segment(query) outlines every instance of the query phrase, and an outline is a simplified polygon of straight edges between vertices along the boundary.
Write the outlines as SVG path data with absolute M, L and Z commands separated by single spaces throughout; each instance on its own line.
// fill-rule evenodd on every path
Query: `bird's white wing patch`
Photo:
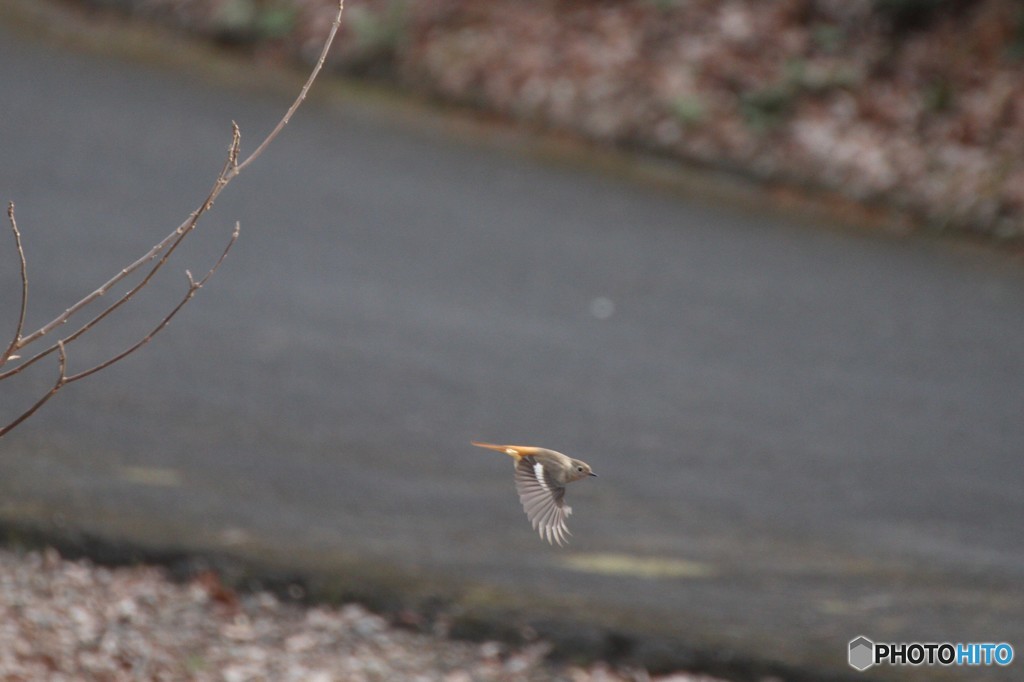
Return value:
M 565 522 L 572 509 L 564 503 L 565 488 L 554 483 L 548 475 L 542 464 L 531 457 L 523 457 L 517 464 L 515 474 L 516 487 L 523 507 L 532 525 L 539 533 L 542 538 L 553 544 L 563 545 L 570 534 Z
M 546 478 L 547 478 L 545 470 L 543 466 L 540 462 L 535 462 L 533 465 L 533 474 L 538 484 L 544 489 L 550 493 L 551 489 L 547 482 Z

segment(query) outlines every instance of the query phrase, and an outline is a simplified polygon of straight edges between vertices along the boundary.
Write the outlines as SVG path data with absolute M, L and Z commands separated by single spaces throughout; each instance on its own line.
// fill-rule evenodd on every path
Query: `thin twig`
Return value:
M 14 428 L 30 417 L 57 393 L 68 381 L 66 373 L 66 355 L 63 343 L 59 341 L 57 345 L 59 357 L 59 374 L 57 380 L 48 392 L 26 411 L 17 418 L 2 428 L 0 428 L 0 439 Z
M 105 294 L 119 282 L 155 258 L 163 251 L 164 255 L 142 281 L 92 320 L 75 332 L 65 337 L 65 342 L 69 343 L 77 338 L 89 328 L 128 301 L 159 271 L 182 241 L 196 226 L 201 216 L 213 206 L 214 201 L 230 180 L 226 175 L 236 167 L 240 144 L 240 132 L 238 126 L 232 122 L 232 140 L 225 165 L 207 196 L 198 209 L 192 212 L 188 218 L 144 255 L 118 273 L 90 294 L 69 308 L 61 315 L 31 334 L 20 340 L 17 349 L 26 346 L 65 323 L 75 314 Z M 0 375 L 1 380 L 56 350 L 54 345 L 34 356 L 14 370 Z
M 101 321 L 133 298 L 156 274 L 160 270 L 183 239 L 194 226 L 194 223 L 188 230 L 177 236 L 177 238 L 166 251 L 163 256 L 139 282 L 106 308 L 69 335 L 63 338 L 60 342 L 66 345 L 72 343 Z M 37 353 L 7 372 L 0 373 L 0 381 L 24 370 L 57 350 L 57 344 L 54 344 Z M 92 301 L 106 293 L 106 289 L 96 291 Z M 154 257 L 159 252 L 153 252 Z M 198 214 L 192 214 L 198 218 Z M 68 321 L 64 320 L 62 324 Z
M 211 209 L 216 198 L 230 180 L 229 173 L 237 167 L 237 160 L 240 148 L 240 130 L 236 123 L 232 122 L 232 139 L 225 164 L 203 202 L 185 221 L 145 255 L 121 271 L 113 278 L 70 308 L 62 315 L 31 335 L 22 339 L 16 347 L 23 347 L 59 326 L 67 323 L 72 315 L 107 293 L 110 288 L 146 263 L 163 254 L 157 262 L 139 282 L 98 314 L 62 340 L 65 345 L 72 343 L 94 326 L 133 298 L 163 267 L 177 248 L 196 227 L 200 218 Z M 38 352 L 12 369 L 0 374 L 0 381 L 20 372 L 56 351 L 57 346 L 54 344 Z
M 295 112 L 306 98 L 308 92 L 323 66 L 325 62 L 331 45 L 339 28 L 344 7 L 344 0 L 339 0 L 338 9 L 318 59 L 310 75 L 303 86 L 298 96 L 272 131 L 254 151 L 243 161 L 239 163 L 235 171 L 235 176 L 261 155 L 264 150 L 289 122 Z
M 21 290 L 20 312 L 13 338 L 0 359 L 0 367 L 11 359 L 20 342 L 27 310 L 28 281 L 27 274 L 27 264 L 20 233 L 15 216 L 15 206 L 12 200 L 8 205 L 7 215 L 13 233 L 20 262 Z
M 88 369 L 67 377 L 64 383 L 66 384 L 74 382 L 107 368 L 126 357 L 148 343 L 169 324 L 172 318 L 190 301 L 201 287 L 205 284 L 224 261 L 228 253 L 238 238 L 240 231 L 240 224 L 236 222 L 235 228 L 227 245 L 219 258 L 200 281 L 195 281 L 190 272 L 186 271 L 189 285 L 186 294 L 170 312 L 148 333 L 138 341 L 111 358 Z
M 166 326 L 218 269 L 238 237 L 240 227 L 237 223 L 231 238 L 220 257 L 203 278 L 197 281 L 186 271 L 190 285 L 185 296 L 150 332 L 123 351 L 101 363 L 69 377 L 66 373 L 67 356 L 66 345 L 72 343 L 130 300 L 163 268 L 181 243 L 196 227 L 201 217 L 210 210 L 222 190 L 263 152 L 284 128 L 303 101 L 322 67 L 339 28 L 345 0 L 339 0 L 338 9 L 317 62 L 295 100 L 275 127 L 243 162 L 239 162 L 240 146 L 240 133 L 238 125 L 232 121 L 232 139 L 224 166 L 201 205 L 183 222 L 142 256 L 116 274 L 94 291 L 68 308 L 60 315 L 30 334 L 22 336 L 27 307 L 28 282 L 26 264 L 19 231 L 15 222 L 13 203 L 9 204 L 8 213 L 21 261 L 22 285 L 22 305 L 15 337 L 0 360 L 0 365 L 16 357 L 15 352 L 33 343 L 63 325 L 89 305 L 107 294 L 114 286 L 152 261 L 156 261 L 140 282 L 70 334 L 22 362 L 16 367 L 0 374 L 0 380 L 14 375 L 54 352 L 59 354 L 60 375 L 53 388 L 26 412 L 0 430 L 0 438 L 33 414 L 65 385 L 105 369 L 145 345 Z
M 232 141 L 224 168 L 218 176 L 209 194 L 198 210 L 194 212 L 174 230 L 139 259 L 123 269 L 93 292 L 67 309 L 59 316 L 34 332 L 21 339 L 15 348 L 23 348 L 67 322 L 70 318 L 97 299 L 105 295 L 112 287 L 147 263 L 156 258 L 158 254 L 169 246 L 171 252 L 180 242 L 180 238 L 193 230 L 202 214 L 209 210 L 223 189 L 262 153 L 288 123 L 295 112 L 305 99 L 309 90 L 324 64 L 339 27 L 344 7 L 344 0 L 339 0 L 338 9 L 317 62 L 295 100 L 275 127 L 243 162 L 238 161 L 240 146 L 240 132 L 236 123 L 232 122 Z M 55 345 L 44 351 L 43 356 L 55 350 Z M 126 301 L 119 300 L 114 307 L 118 307 Z M 8 375 L 0 375 L 1 380 Z

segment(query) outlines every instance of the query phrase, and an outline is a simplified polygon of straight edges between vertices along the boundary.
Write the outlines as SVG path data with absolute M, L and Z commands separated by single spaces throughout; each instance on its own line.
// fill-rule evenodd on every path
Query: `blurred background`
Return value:
M 453 610 L 470 636 L 529 626 L 604 655 L 838 676 L 847 674 L 846 645 L 859 634 L 877 641 L 1022 641 L 1024 381 L 1024 285 L 1019 254 L 1024 198 L 1024 11 L 1008 1 L 539 2 L 431 0 L 427 2 L 347 2 L 340 39 L 311 98 L 267 153 L 228 188 L 174 262 L 139 297 L 67 353 L 72 371 L 101 360 L 147 331 L 185 293 L 185 271 L 205 273 L 240 220 L 241 238 L 214 279 L 155 342 L 115 367 L 67 389 L 3 441 L 0 512 L 4 521 L 157 550 L 221 552 L 302 574 L 322 593 Z M 287 108 L 311 63 L 337 8 L 330 0 L 96 0 L 11 5 L 0 43 L 0 196 L 16 202 L 31 281 L 27 329 L 36 329 L 146 251 L 200 203 L 223 162 L 235 119 L 250 151 Z M 601 476 L 570 489 L 572 544 L 562 551 L 540 542 L 519 507 L 507 458 L 468 446 L 471 439 L 546 446 L 588 461 Z M 5 419 L 27 408 L 56 378 L 53 366 L 15 377 L 0 396 Z M 12 332 L 18 304 L 18 260 L 7 254 L 0 317 Z M 961 670 L 887 669 L 884 675 L 953 680 Z M 983 668 L 970 679 L 1011 679 L 1012 669 Z M 168 25 L 201 35 L 201 44 L 166 34 Z M 162 29 L 125 29 L 124 17 Z

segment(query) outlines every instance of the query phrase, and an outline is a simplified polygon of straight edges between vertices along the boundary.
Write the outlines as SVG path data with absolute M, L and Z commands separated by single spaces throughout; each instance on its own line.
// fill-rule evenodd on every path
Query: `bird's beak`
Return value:
M 589 472 L 588 476 L 595 477 L 599 476 L 597 474 L 593 472 Z

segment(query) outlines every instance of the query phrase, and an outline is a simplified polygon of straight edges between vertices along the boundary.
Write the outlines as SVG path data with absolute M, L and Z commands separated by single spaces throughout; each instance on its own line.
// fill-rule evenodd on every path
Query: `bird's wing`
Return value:
M 515 474 L 516 488 L 523 507 L 532 525 L 539 533 L 542 538 L 553 544 L 557 542 L 561 546 L 570 534 L 566 525 L 566 519 L 572 512 L 571 508 L 564 503 L 565 488 L 556 484 L 548 474 L 543 465 L 531 456 L 520 458 L 516 465 Z

